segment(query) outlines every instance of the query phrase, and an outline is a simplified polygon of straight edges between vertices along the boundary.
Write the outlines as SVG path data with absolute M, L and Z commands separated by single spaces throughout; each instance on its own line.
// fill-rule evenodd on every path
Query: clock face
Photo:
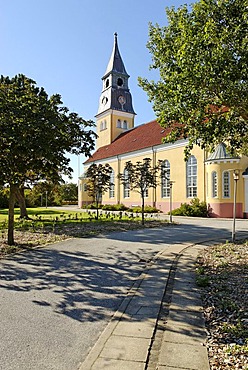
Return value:
M 102 104 L 105 105 L 107 104 L 108 100 L 108 98 L 104 96 L 102 99 Z
M 122 105 L 124 105 L 126 102 L 126 100 L 124 96 L 120 95 L 118 99 L 119 103 Z

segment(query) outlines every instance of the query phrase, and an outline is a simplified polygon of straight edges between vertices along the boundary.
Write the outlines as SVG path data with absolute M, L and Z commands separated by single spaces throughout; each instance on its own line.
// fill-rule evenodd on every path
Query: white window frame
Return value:
M 125 168 L 123 173 L 124 177 L 123 192 L 123 197 L 125 198 L 129 198 L 130 196 L 130 183 L 128 179 L 129 175 L 128 177 L 128 170 L 126 169 Z
M 193 198 L 197 197 L 197 160 L 195 156 L 193 155 L 191 155 L 188 160 L 186 164 L 186 182 L 187 194 L 187 198 Z
M 223 171 L 222 176 L 222 197 L 225 198 L 230 198 L 230 172 L 228 171 Z M 227 178 L 226 177 L 227 174 Z M 226 181 L 227 180 L 227 183 Z M 229 195 L 226 195 L 227 194 Z
M 170 186 L 170 163 L 168 160 L 164 160 L 161 166 L 161 198 L 169 198 L 170 196 L 171 187 Z
M 115 174 L 113 168 L 112 171 L 110 175 L 110 181 L 109 194 L 109 198 L 114 198 L 115 196 Z
M 106 120 L 102 121 L 100 123 L 100 131 L 102 131 L 107 129 L 107 124 Z
M 217 198 L 218 196 L 218 179 L 217 172 L 215 171 L 213 171 L 211 175 L 212 181 L 212 198 Z

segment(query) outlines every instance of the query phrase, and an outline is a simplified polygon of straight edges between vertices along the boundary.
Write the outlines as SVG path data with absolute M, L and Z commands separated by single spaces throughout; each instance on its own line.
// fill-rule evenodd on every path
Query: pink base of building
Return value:
M 215 218 L 232 218 L 233 216 L 233 204 L 231 203 L 213 203 L 215 204 L 210 204 L 208 205 L 209 209 L 209 216 Z M 236 206 L 236 217 L 239 218 L 245 218 L 242 208 L 242 203 L 237 203 Z

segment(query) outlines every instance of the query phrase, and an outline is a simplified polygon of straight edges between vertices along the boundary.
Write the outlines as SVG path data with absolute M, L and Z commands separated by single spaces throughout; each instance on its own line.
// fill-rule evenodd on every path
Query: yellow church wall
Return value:
M 87 191 L 87 179 L 83 177 L 81 177 L 79 178 L 78 195 L 78 204 L 79 208 L 81 208 L 85 205 L 92 203 L 93 200 L 92 197 L 90 197 Z
M 105 145 L 110 143 L 111 141 L 111 133 L 112 119 L 110 115 L 104 115 L 100 117 L 99 117 L 96 122 L 98 137 L 96 143 L 96 147 L 98 148 Z M 100 126 L 103 125 L 104 125 L 104 121 L 106 123 L 106 127 L 104 128 Z
M 117 112 L 113 111 L 111 115 L 108 111 L 98 116 L 97 117 L 96 124 L 98 136 L 96 144 L 97 148 L 110 144 L 113 140 L 123 132 L 134 127 L 134 115 L 124 112 Z M 120 120 L 122 127 L 117 127 L 117 121 Z M 123 123 L 125 120 L 127 123 L 127 128 L 123 128 Z
M 127 113 L 123 112 L 123 113 L 116 111 L 118 112 L 113 112 L 112 119 L 112 123 L 111 142 L 123 132 L 134 127 L 134 116 L 133 114 L 131 115 Z M 123 122 L 126 121 L 127 123 L 127 128 L 119 127 L 117 127 L 118 119 L 123 126 Z
M 115 172 L 115 198 L 109 198 L 109 194 L 105 193 L 103 197 L 103 203 L 114 204 L 119 203 L 123 203 L 128 206 L 139 205 L 141 204 L 141 195 L 136 191 L 130 191 L 130 195 L 128 198 L 124 198 L 124 188 L 117 176 L 118 173 L 123 173 L 127 161 L 131 160 L 132 163 L 136 163 L 137 161 L 141 161 L 145 158 L 152 158 L 154 165 L 158 163 L 159 160 L 168 160 L 170 163 L 171 176 L 170 177 L 173 182 L 172 193 L 172 209 L 179 207 L 183 202 L 190 202 L 191 198 L 187 197 L 186 180 L 186 163 L 184 159 L 184 145 L 182 144 L 178 146 L 169 145 L 162 148 L 144 151 L 141 151 L 135 154 L 131 154 L 122 156 L 118 159 L 114 159 L 108 162 Z M 162 198 L 161 193 L 161 185 L 159 178 L 156 189 L 150 188 L 148 191 L 148 197 L 144 198 L 147 205 L 155 206 L 162 211 L 168 212 L 170 205 L 170 197 Z M 196 147 L 192 149 L 192 154 L 197 158 L 197 196 L 201 200 L 205 200 L 204 175 L 204 153 L 200 148 Z
M 206 201 L 212 217 L 217 217 L 221 214 L 222 217 L 233 217 L 233 198 L 234 190 L 233 169 L 240 169 L 239 178 L 237 185 L 237 217 L 243 217 L 245 212 L 244 205 L 245 182 L 247 179 L 243 178 L 242 174 L 248 166 L 248 157 L 243 157 L 239 160 L 235 161 L 212 163 L 204 163 L 205 155 L 204 151 L 195 146 L 190 154 L 195 156 L 197 160 L 197 197 L 202 201 Z M 113 168 L 115 176 L 115 187 L 114 196 L 110 197 L 109 191 L 103 195 L 103 204 L 113 204 L 122 203 L 128 206 L 141 205 L 141 195 L 135 191 L 130 191 L 130 196 L 124 199 L 124 188 L 117 176 L 118 174 L 123 172 L 127 161 L 131 160 L 134 163 L 141 161 L 145 158 L 151 158 L 154 164 L 158 164 L 158 160 L 168 160 L 170 163 L 170 178 L 173 183 L 172 189 L 171 204 L 173 210 L 185 202 L 189 203 L 192 198 L 187 197 L 186 174 L 186 163 L 184 159 L 184 152 L 185 144 L 181 143 L 180 145 L 167 144 L 163 147 L 151 148 L 147 150 L 127 154 L 101 161 L 102 164 L 107 163 Z M 148 197 L 145 198 L 145 204 L 155 206 L 162 211 L 167 213 L 170 208 L 170 197 L 161 198 L 161 184 L 159 180 L 156 189 L 150 188 L 148 192 Z M 230 171 L 230 186 L 229 197 L 223 197 L 223 171 Z M 79 191 L 79 207 L 93 201 L 86 194 Z M 217 174 L 217 196 L 213 199 L 212 192 L 212 174 L 214 170 Z M 85 180 L 80 180 L 80 189 L 82 189 Z

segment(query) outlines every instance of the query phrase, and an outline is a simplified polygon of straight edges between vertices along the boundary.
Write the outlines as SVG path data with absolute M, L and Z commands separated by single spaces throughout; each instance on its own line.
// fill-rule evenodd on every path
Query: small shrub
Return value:
M 195 198 L 191 200 L 189 204 L 187 203 L 182 203 L 180 207 L 171 211 L 172 215 L 184 216 L 201 217 L 207 217 L 208 215 L 208 211 L 206 202 L 199 202 L 201 201 L 197 198 Z
M 129 208 L 122 204 L 106 204 L 102 206 L 103 211 L 104 210 L 113 211 L 123 211 L 128 209 Z
M 196 277 L 196 284 L 200 287 L 207 287 L 209 284 L 209 277 L 205 275 L 200 275 Z
M 146 205 L 144 208 L 144 212 L 147 213 L 157 213 L 160 211 L 155 207 L 151 207 L 153 206 Z M 142 210 L 141 206 L 135 206 L 128 209 L 129 212 L 141 213 L 142 211 Z
M 86 206 L 84 207 L 87 209 L 97 209 L 96 203 L 92 203 L 90 204 L 89 204 Z M 98 209 L 101 209 L 102 207 L 102 206 L 100 203 L 98 206 Z

